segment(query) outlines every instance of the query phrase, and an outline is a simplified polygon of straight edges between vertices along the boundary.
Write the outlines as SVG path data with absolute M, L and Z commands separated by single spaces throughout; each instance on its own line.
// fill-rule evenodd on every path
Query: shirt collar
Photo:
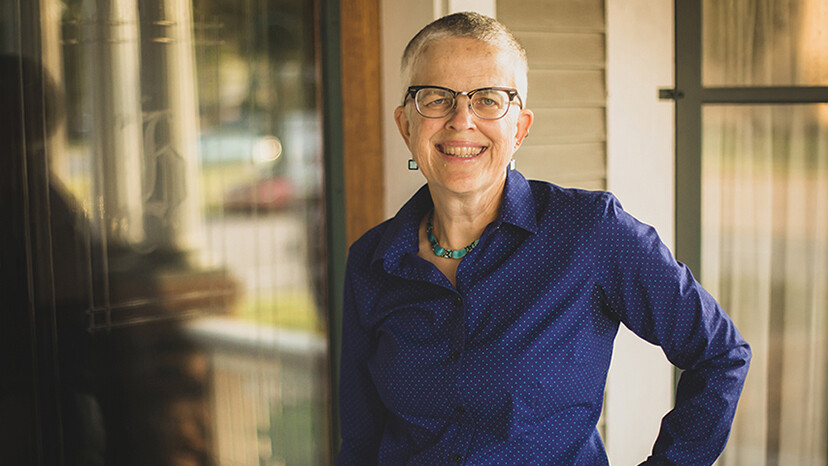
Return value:
M 417 254 L 419 247 L 419 239 L 418 234 L 420 221 L 433 206 L 427 183 L 419 189 L 403 206 L 389 223 L 388 227 L 383 234 L 372 258 L 372 263 L 382 260 L 385 269 L 389 272 L 397 267 L 405 255 L 410 253 Z M 530 183 L 517 171 L 512 170 L 507 172 L 502 203 L 495 225 L 502 223 L 509 223 L 526 231 L 533 234 L 537 232 L 537 219 L 535 201 L 531 189 Z
M 389 272 L 397 267 L 405 255 L 411 253 L 417 254 L 419 247 L 419 239 L 418 235 L 420 222 L 423 217 L 433 206 L 430 192 L 427 184 L 421 187 L 403 206 L 389 222 L 387 227 L 381 238 L 372 258 L 372 263 L 379 261 L 384 261 L 384 268 Z
M 517 170 L 509 170 L 507 174 L 502 204 L 500 210 L 498 221 L 508 223 L 523 229 L 530 233 L 536 233 L 538 227 L 537 222 L 536 203 L 532 192 L 530 183 Z

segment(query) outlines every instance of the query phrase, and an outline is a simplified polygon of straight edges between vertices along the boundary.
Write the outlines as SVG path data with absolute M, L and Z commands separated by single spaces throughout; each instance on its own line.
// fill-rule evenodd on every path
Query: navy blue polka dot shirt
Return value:
M 338 462 L 343 465 L 397 464 L 542 465 L 600 465 L 609 462 L 596 426 L 602 407 L 604 388 L 618 325 L 624 324 L 642 338 L 661 347 L 671 362 L 683 370 L 674 407 L 664 418 L 648 464 L 711 464 L 723 449 L 749 363 L 750 349 L 725 313 L 682 264 L 675 261 L 652 227 L 642 224 L 624 212 L 612 194 L 571 189 L 526 179 L 515 170 L 508 174 L 499 215 L 483 232 L 478 244 L 459 264 L 456 289 L 434 265 L 418 257 L 418 225 L 433 205 L 426 185 L 394 217 L 369 231 L 351 247 L 347 266 L 344 302 L 340 391 L 342 444 Z

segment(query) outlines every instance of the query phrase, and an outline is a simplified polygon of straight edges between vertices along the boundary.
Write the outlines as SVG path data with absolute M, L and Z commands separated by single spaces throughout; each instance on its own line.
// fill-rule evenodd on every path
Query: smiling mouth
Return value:
M 446 146 L 438 145 L 439 152 L 449 156 L 463 158 L 471 158 L 479 155 L 488 148 L 485 146 Z

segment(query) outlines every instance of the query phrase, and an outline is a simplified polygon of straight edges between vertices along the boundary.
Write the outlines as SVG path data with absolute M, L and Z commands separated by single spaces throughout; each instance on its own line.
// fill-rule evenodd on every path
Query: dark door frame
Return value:
M 380 24 L 379 0 L 322 0 L 321 36 L 323 80 L 323 98 L 328 256 L 328 324 L 331 403 L 330 425 L 332 458 L 336 458 L 340 440 L 338 391 L 342 309 L 346 257 L 348 246 L 366 231 L 383 220 L 384 183 L 383 178 Z

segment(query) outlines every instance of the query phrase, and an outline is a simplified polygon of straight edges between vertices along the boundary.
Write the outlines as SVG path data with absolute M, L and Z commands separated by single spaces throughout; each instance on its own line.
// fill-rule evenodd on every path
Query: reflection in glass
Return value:
M 702 77 L 704 86 L 828 86 L 828 4 L 823 0 L 737 0 L 733 1 L 703 0 L 703 24 Z
M 41 408 L 37 422 L 24 408 L 15 416 L 58 431 L 48 464 L 215 464 L 268 465 L 329 463 L 323 188 L 316 3 L 300 0 L 42 0 L 3 10 L 0 29 L 10 31 L 22 23 L 20 43 L 14 34 L 0 34 L 0 49 L 8 55 L 0 65 L 6 90 L 25 88 L 31 92 L 9 94 L 18 100 L 3 139 L 17 150 L 3 160 L 5 186 L 19 187 L 1 207 L 20 225 L 18 238 L 3 245 L 3 258 L 15 256 L 11 268 L 21 276 L 13 285 L 22 292 L 0 323 L 24 347 L 26 332 L 35 331 L 41 383 L 55 392 L 54 412 Z M 20 397 L 32 391 L 20 379 Z M 34 72 L 20 70 L 20 62 L 30 63 Z M 31 310 L 35 330 L 25 321 Z
M 728 312 L 753 348 L 753 359 L 728 446 L 720 463 L 725 465 L 824 464 L 828 461 L 828 328 L 828 104 L 790 106 L 708 106 L 703 109 L 702 281 Z

